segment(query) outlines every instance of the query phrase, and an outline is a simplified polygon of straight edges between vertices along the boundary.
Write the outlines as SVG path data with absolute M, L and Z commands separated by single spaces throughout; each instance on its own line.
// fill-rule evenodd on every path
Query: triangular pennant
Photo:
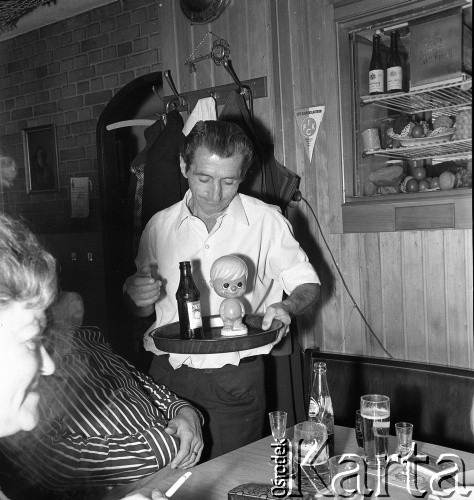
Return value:
M 295 117 L 298 130 L 304 142 L 306 152 L 311 163 L 315 143 L 320 124 L 324 114 L 325 106 L 317 106 L 315 107 L 301 108 L 295 110 Z

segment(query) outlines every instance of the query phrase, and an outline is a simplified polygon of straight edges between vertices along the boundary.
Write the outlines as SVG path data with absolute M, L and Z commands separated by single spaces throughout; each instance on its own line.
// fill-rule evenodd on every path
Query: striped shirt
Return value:
M 190 404 L 180 399 L 163 385 L 156 384 L 150 377 L 138 371 L 124 359 L 113 352 L 97 327 L 81 327 L 58 346 L 55 353 L 56 370 L 54 375 L 40 378 L 40 421 L 33 431 L 0 440 L 0 449 L 8 459 L 30 483 L 52 490 L 68 490 L 99 485 L 116 485 L 126 483 L 152 473 L 168 464 L 175 456 L 179 447 L 179 439 L 164 432 L 169 420 L 176 416 L 178 410 Z

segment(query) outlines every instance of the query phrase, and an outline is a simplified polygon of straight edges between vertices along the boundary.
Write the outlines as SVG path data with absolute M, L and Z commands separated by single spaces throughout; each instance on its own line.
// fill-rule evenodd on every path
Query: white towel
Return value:
M 199 100 L 193 110 L 186 122 L 183 129 L 183 133 L 186 137 L 197 122 L 201 120 L 217 120 L 216 103 L 214 97 L 207 97 Z

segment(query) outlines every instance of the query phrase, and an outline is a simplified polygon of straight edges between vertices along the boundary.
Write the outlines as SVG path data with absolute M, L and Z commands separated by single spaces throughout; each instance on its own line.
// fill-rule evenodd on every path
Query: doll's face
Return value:
M 231 298 L 238 297 L 242 296 L 245 292 L 247 280 L 245 276 L 243 276 L 236 279 L 228 279 L 218 278 L 214 280 L 212 284 L 215 291 L 219 296 L 226 298 Z

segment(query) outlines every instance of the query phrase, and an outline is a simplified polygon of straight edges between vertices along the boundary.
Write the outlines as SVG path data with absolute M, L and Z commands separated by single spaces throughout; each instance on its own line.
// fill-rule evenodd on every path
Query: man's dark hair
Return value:
M 232 122 L 218 121 L 199 121 L 195 125 L 184 141 L 181 153 L 186 166 L 186 171 L 188 171 L 193 161 L 196 150 L 201 146 L 205 147 L 212 153 L 216 154 L 222 158 L 229 158 L 237 154 L 242 154 L 242 177 L 244 177 L 247 170 L 251 164 L 253 159 L 253 147 L 251 142 L 240 126 Z

